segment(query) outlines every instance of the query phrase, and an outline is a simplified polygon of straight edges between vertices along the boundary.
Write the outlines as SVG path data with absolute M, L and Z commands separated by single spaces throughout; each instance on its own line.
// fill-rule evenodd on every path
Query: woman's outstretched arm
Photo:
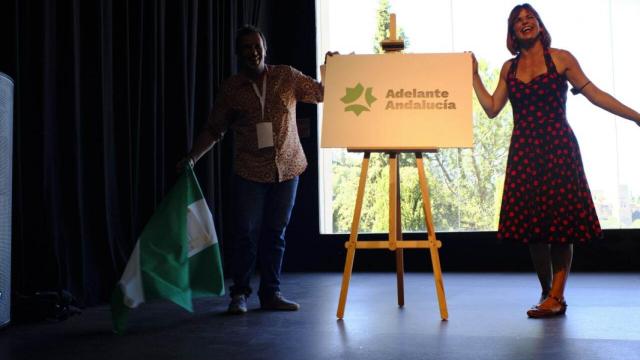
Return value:
M 558 50 L 558 56 L 561 62 L 566 66 L 565 75 L 574 88 L 576 94 L 581 93 L 593 104 L 613 114 L 635 122 L 640 127 L 640 113 L 623 104 L 611 95 L 600 89 L 588 79 L 582 70 L 576 58 L 569 52 L 565 50 Z

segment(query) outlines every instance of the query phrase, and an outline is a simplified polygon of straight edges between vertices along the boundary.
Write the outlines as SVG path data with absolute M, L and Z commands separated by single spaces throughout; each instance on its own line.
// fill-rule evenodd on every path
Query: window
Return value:
M 443 0 L 424 1 L 398 0 L 317 0 L 318 63 L 322 63 L 326 50 L 362 54 L 373 53 L 378 26 L 389 12 L 396 13 L 399 32 L 409 41 L 405 52 L 421 53 L 474 51 L 480 63 L 481 75 L 488 89 L 493 92 L 502 63 L 511 57 L 505 45 L 508 16 L 513 4 L 507 1 Z M 425 165 L 429 178 L 435 226 L 437 231 L 473 231 L 496 230 L 512 121 L 511 109 L 508 105 L 497 118 L 488 119 L 474 97 L 474 131 L 475 147 L 471 149 L 451 149 L 425 155 Z M 538 0 L 534 5 L 551 35 L 553 47 L 569 50 L 579 61 L 586 75 L 599 87 L 634 109 L 640 109 L 637 87 L 640 82 L 640 71 L 635 64 L 640 57 L 634 25 L 640 17 L 640 3 L 636 0 L 580 0 L 570 1 Z M 604 228 L 640 228 L 640 128 L 627 120 L 616 117 L 593 105 L 583 96 L 570 96 L 567 105 L 568 119 L 579 141 L 586 172 L 601 223 Z M 341 149 L 319 149 L 320 176 L 321 232 L 326 233 L 341 233 L 350 231 L 362 155 Z M 371 160 L 361 222 L 361 232 L 386 232 L 388 224 L 388 170 L 385 157 L 376 154 Z M 403 226 L 404 231 L 425 231 L 413 155 L 401 158 L 401 187 Z

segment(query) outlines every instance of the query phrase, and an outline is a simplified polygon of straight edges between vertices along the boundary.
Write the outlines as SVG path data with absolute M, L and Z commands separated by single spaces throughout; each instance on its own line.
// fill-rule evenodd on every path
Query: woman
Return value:
M 514 124 L 508 158 L 498 233 L 498 238 L 515 240 L 528 244 L 535 269 L 542 288 L 542 294 L 539 303 L 527 311 L 529 317 L 538 318 L 564 314 L 567 307 L 564 297 L 565 284 L 570 270 L 573 252 L 573 243 L 582 243 L 601 237 L 602 233 L 584 172 L 578 143 L 565 115 L 567 80 L 573 87 L 572 94 L 582 93 L 590 102 L 612 113 L 640 124 L 640 115 L 591 83 L 581 69 L 577 60 L 568 51 L 551 48 L 551 38 L 540 17 L 530 4 L 517 5 L 511 12 L 508 21 L 507 48 L 516 57 L 505 62 L 501 70 L 499 83 L 493 95 L 488 93 L 478 73 L 477 61 L 473 56 L 473 87 L 481 105 L 490 118 L 496 117 L 509 99 L 513 108 Z

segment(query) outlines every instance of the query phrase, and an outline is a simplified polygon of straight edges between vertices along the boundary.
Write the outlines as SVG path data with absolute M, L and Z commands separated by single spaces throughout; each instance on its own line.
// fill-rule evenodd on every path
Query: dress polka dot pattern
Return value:
M 566 118 L 567 80 L 565 76 L 558 73 L 547 48 L 544 53 L 547 71 L 526 83 L 516 78 L 519 55 L 512 62 L 507 81 L 509 97 L 513 109 L 514 125 L 508 157 L 498 232 L 498 239 L 508 239 L 526 243 L 531 242 L 563 243 L 584 242 L 601 237 L 602 233 L 585 174 L 577 140 Z

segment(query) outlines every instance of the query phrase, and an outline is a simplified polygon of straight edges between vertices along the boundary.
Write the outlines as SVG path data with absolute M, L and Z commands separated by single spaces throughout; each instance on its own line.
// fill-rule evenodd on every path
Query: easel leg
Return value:
M 399 153 L 389 153 L 389 210 L 389 233 L 390 249 L 395 250 L 396 260 L 397 288 L 397 294 L 398 304 L 400 307 L 404 306 L 404 269 L 403 248 L 396 248 L 396 241 L 402 241 L 402 231 L 400 197 L 400 184 L 398 158 Z
M 434 243 L 430 247 L 430 251 L 435 283 L 438 298 L 441 317 L 442 320 L 448 320 L 448 313 L 445 294 L 444 291 L 444 287 L 439 258 L 438 249 L 438 244 Z
M 404 272 L 403 249 L 399 248 L 401 249 L 396 249 L 396 261 L 397 283 L 397 288 L 398 306 L 403 307 L 404 305 L 404 278 L 403 280 Z
M 435 229 L 433 223 L 430 198 L 428 190 L 428 181 L 426 177 L 423 161 L 422 153 L 415 153 L 416 159 L 416 164 L 419 176 L 419 180 L 423 201 L 423 208 L 427 230 L 432 265 L 435 285 L 439 303 L 440 312 L 442 320 L 448 320 L 448 313 L 440 263 L 438 249 L 442 244 L 435 238 Z
M 355 254 L 356 247 L 352 244 L 348 244 L 347 254 L 346 257 L 342 283 L 339 301 L 337 313 L 337 318 L 342 319 L 344 315 L 345 308 L 349 285 Z
M 354 216 L 352 222 L 351 231 L 349 241 L 345 244 L 347 248 L 347 252 L 339 301 L 337 313 L 337 318 L 342 319 L 344 314 L 349 285 L 357 244 L 357 240 L 363 200 L 370 156 L 370 152 L 365 152 L 362 163 L 361 172 L 354 211 Z

